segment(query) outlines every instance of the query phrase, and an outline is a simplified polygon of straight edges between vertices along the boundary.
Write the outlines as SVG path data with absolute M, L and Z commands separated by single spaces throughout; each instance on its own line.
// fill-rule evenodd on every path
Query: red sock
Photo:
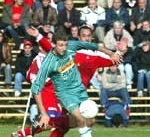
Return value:
M 64 137 L 64 135 L 65 133 L 61 130 L 57 128 L 55 129 L 51 132 L 50 137 Z
M 19 137 L 24 137 L 32 134 L 32 130 L 31 127 L 28 127 L 23 130 L 18 131 L 18 134 L 21 136 Z M 42 128 L 38 128 L 36 131 L 36 134 L 40 133 L 44 130 Z M 23 134 L 23 132 L 24 132 L 24 133 Z M 24 136 L 24 134 L 25 134 L 25 135 Z

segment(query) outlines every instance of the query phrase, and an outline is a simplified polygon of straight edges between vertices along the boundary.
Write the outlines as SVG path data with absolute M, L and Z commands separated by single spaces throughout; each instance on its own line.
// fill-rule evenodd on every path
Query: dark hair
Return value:
M 84 25 L 80 27 L 79 28 L 78 34 L 80 37 L 80 34 L 83 29 L 88 29 L 92 34 L 93 32 L 90 26 Z
M 68 40 L 68 36 L 64 33 L 61 31 L 57 31 L 57 33 L 55 33 L 55 39 L 54 43 L 55 43 L 59 40 L 66 41 Z
M 117 127 L 121 126 L 119 125 L 123 123 L 123 119 L 121 115 L 119 114 L 115 114 L 112 118 L 112 123 Z

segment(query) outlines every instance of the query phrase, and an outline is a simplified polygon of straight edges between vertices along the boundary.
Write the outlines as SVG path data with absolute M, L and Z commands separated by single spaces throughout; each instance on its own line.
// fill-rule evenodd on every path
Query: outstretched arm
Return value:
M 44 38 L 39 32 L 38 29 L 37 29 L 33 27 L 29 27 L 31 28 L 27 28 L 26 31 L 29 35 L 37 39 L 36 40 L 38 43 L 39 41 L 39 43 L 46 52 L 47 50 L 47 52 L 51 50 L 52 48 L 52 44 L 46 39 L 48 38 Z
M 122 54 L 121 56 L 120 52 L 113 52 L 105 47 L 101 44 L 99 44 L 99 51 L 103 52 L 108 55 L 109 55 L 111 60 L 113 64 L 119 64 L 123 61 Z

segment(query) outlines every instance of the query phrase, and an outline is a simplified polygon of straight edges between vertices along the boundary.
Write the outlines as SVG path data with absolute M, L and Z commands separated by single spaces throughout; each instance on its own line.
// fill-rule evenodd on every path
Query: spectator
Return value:
M 145 19 L 142 23 L 142 28 L 135 31 L 134 38 L 134 46 L 138 46 L 140 44 L 144 41 L 150 41 L 150 21 L 146 20 Z
M 132 10 L 133 8 L 137 6 L 137 0 L 123 0 L 123 4 L 127 9 L 128 7 L 129 13 L 130 16 L 132 12 Z
M 35 0 L 35 1 L 32 7 L 33 12 L 36 12 L 34 11 L 40 7 L 42 7 L 42 0 Z
M 71 0 L 65 0 L 64 3 L 64 9 L 61 10 L 58 15 L 58 21 L 59 29 L 64 32 L 68 35 L 70 34 L 70 33 L 71 26 L 80 26 L 80 15 L 79 11 L 74 8 L 73 1 Z
M 128 107 L 124 107 L 124 104 L 122 102 L 118 101 L 109 101 L 108 107 L 106 108 L 105 113 L 105 121 L 106 127 L 112 127 L 113 125 L 117 127 L 122 127 L 120 126 L 127 127 L 128 127 L 129 115 L 130 110 L 129 109 Z
M 46 23 L 44 24 L 38 28 L 40 33 L 45 37 L 47 37 L 48 34 L 51 30 L 51 25 L 50 25 Z
M 63 8 L 64 10 L 64 1 L 62 0 L 51 0 L 50 4 L 53 8 L 57 9 L 56 10 L 58 14 Z
M 34 0 L 24 0 L 24 4 L 25 3 L 31 8 L 33 6 L 34 2 Z M 16 0 L 4 0 L 4 4 L 10 4 L 14 2 Z
M 24 40 L 24 49 L 18 56 L 16 61 L 15 74 L 15 82 L 14 89 L 15 95 L 16 97 L 21 95 L 22 86 L 22 82 L 25 80 L 26 74 L 27 71 L 32 61 L 36 54 L 33 51 L 32 53 L 33 46 L 32 48 L 32 43 L 30 41 L 26 40 Z
M 28 37 L 26 33 L 25 28 L 30 24 L 32 19 L 31 17 L 31 13 L 29 7 L 25 4 L 24 4 L 23 0 L 15 0 L 14 3 L 8 5 L 4 5 L 3 9 L 3 13 L 2 20 L 6 25 L 6 33 L 12 37 L 18 49 L 19 49 L 21 42 L 22 44 L 22 39 L 19 38 L 19 36 L 23 36 Z
M 106 17 L 105 9 L 97 5 L 97 1 L 95 0 L 88 0 L 88 6 L 87 6 L 82 9 L 81 10 L 81 20 L 82 24 L 84 24 L 88 25 L 92 27 L 94 31 L 94 35 L 98 40 L 99 41 L 103 41 L 104 39 L 104 35 L 105 29 L 104 31 L 105 21 L 105 15 Z
M 126 29 L 130 28 L 129 27 L 129 15 L 128 10 L 124 7 L 122 5 L 122 1 L 120 0 L 113 0 L 113 4 L 111 8 L 108 9 L 106 13 L 106 17 L 107 29 L 109 30 L 113 27 L 113 23 L 116 21 L 121 21 Z
M 11 84 L 12 75 L 11 70 L 11 50 L 10 46 L 9 46 L 7 41 L 6 40 L 5 38 L 4 40 L 4 33 L 1 29 L 0 32 L 0 56 L 1 54 L 0 59 L 0 73 L 3 73 L 4 70 L 5 82 L 5 88 L 9 88 Z M 6 95 L 5 92 L 4 94 Z
M 117 49 L 118 47 L 118 50 L 124 53 L 123 60 L 123 62 L 118 65 L 118 67 L 121 71 L 125 72 L 126 78 L 126 84 L 128 89 L 131 89 L 132 88 L 133 80 L 132 82 L 134 74 L 133 72 L 132 65 L 133 51 L 131 47 L 127 47 L 128 40 L 124 38 L 118 43 Z
M 120 40 L 124 38 L 127 39 L 128 43 L 127 42 L 128 47 L 133 47 L 133 39 L 129 32 L 123 28 L 123 23 L 120 21 L 115 21 L 113 24 L 113 28 L 107 32 L 107 33 L 104 39 L 105 46 L 109 49 L 116 51 L 117 49 L 117 44 Z
M 55 9 L 50 6 L 50 1 L 48 0 L 43 0 L 41 1 L 42 3 L 42 7 L 37 8 L 33 14 L 33 24 L 34 26 L 39 28 L 40 27 L 44 27 L 46 23 L 47 26 L 49 24 L 51 27 L 51 31 L 52 31 L 54 32 L 56 24 L 57 24 L 57 14 Z
M 136 48 L 135 52 L 134 53 L 134 59 L 136 62 L 137 72 L 138 70 L 137 74 L 138 72 L 137 77 L 137 89 L 138 95 L 139 97 L 143 96 L 144 87 L 147 85 L 148 94 L 150 95 L 150 41 L 146 41 L 148 42 L 143 42 L 142 47 L 140 47 Z M 144 82 L 144 80 L 145 78 L 146 82 Z M 145 83 L 147 84 L 145 85 L 144 83 Z
M 107 108 L 108 106 L 108 102 L 109 104 L 108 99 L 110 97 L 117 97 L 121 98 L 124 104 L 124 106 L 128 106 L 130 103 L 131 102 L 130 99 L 126 86 L 126 81 L 124 72 L 120 71 L 116 65 L 110 67 L 106 69 L 105 69 L 102 75 L 102 86 L 100 98 L 101 102 L 103 108 Z
M 78 26 L 71 26 L 71 34 L 68 39 L 71 40 L 78 40 L 79 39 L 78 32 L 79 34 L 78 30 L 79 32 Z
M 130 23 L 130 29 L 133 33 L 136 29 L 140 29 L 142 26 L 142 21 L 145 20 L 150 20 L 150 7 L 147 3 L 147 0 L 138 0 L 138 6 L 134 8 L 131 16 Z

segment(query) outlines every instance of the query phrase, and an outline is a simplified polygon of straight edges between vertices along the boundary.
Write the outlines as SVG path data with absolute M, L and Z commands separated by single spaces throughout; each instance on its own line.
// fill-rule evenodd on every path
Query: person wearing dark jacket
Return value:
M 19 54 L 16 61 L 15 70 L 16 71 L 15 76 L 15 82 L 14 89 L 15 95 L 16 97 L 21 95 L 22 86 L 22 82 L 24 81 L 26 77 L 26 73 L 28 69 L 31 64 L 34 57 L 35 57 L 36 53 L 32 52 L 33 47 L 31 42 L 27 40 L 24 40 L 24 47 L 23 51 Z
M 78 26 L 80 26 L 80 12 L 73 7 L 73 1 L 71 0 L 65 0 L 64 4 L 65 8 L 60 11 L 58 15 L 58 21 L 59 29 L 65 32 L 67 33 L 65 34 L 70 34 L 70 30 L 72 25 L 75 26 L 73 25 Z
M 141 96 L 143 96 L 144 84 L 145 83 L 144 80 L 145 78 L 146 81 L 148 93 L 150 94 L 150 41 L 145 41 L 147 42 L 143 42 L 142 47 L 135 48 L 137 49 L 134 51 L 134 55 L 133 57 L 135 64 L 136 62 L 137 78 L 137 88 L 139 98 Z
M 128 127 L 128 124 L 130 111 L 129 107 L 125 107 L 123 103 L 119 101 L 111 101 L 110 99 L 109 104 L 106 109 L 105 112 L 105 123 L 106 127 L 112 127 L 113 125 L 117 127 L 123 126 L 124 127 Z
M 134 39 L 134 46 L 138 46 L 140 44 L 144 41 L 148 41 L 149 40 L 150 42 L 150 20 L 144 20 L 142 23 L 142 28 L 135 31 L 135 33 L 133 37 Z

